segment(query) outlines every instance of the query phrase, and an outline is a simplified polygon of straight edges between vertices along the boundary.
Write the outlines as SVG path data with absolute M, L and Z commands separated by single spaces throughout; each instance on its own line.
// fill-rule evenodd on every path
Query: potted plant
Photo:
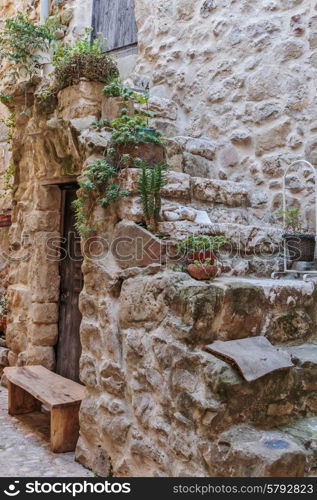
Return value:
M 192 263 L 187 266 L 187 270 L 191 277 L 198 280 L 208 280 L 215 277 L 220 275 L 221 271 L 221 266 L 214 263 L 215 262 L 214 258 L 206 258 L 203 262 L 196 260 Z
M 179 252 L 181 252 L 183 256 L 186 256 L 188 260 L 193 262 L 198 261 L 203 264 L 208 259 L 210 265 L 213 265 L 217 260 L 217 254 L 219 250 L 224 244 L 228 242 L 228 238 L 222 235 L 212 236 L 200 235 L 196 236 L 192 235 L 188 235 L 187 237 L 177 244 Z
M 0 332 L 5 333 L 6 331 L 7 322 L 7 318 L 6 318 L 8 310 L 7 309 L 7 293 L 5 292 L 1 294 L 0 295 Z
M 316 235 L 305 229 L 302 222 L 299 209 L 292 208 L 287 211 L 282 210 L 277 214 L 284 217 L 284 226 L 286 231 L 283 235 L 283 239 L 285 240 L 288 257 L 291 262 L 299 261 L 310 262 L 314 261 L 316 241 Z

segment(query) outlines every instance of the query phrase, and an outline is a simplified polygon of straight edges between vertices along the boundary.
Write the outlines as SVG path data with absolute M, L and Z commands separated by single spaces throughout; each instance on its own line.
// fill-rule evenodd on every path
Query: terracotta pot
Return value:
M 220 266 L 214 265 L 202 265 L 198 266 L 194 264 L 191 264 L 187 266 L 187 270 L 191 277 L 198 280 L 208 280 L 215 277 L 220 275 L 221 271 L 221 270 Z
M 188 259 L 192 261 L 200 261 L 198 262 L 203 263 L 207 260 L 205 259 L 210 259 L 211 262 L 209 263 L 212 265 L 214 264 L 217 258 L 215 254 L 211 251 L 206 251 L 200 250 L 188 255 Z
M 7 323 L 7 321 L 6 317 L 0 317 L 0 332 L 5 333 L 6 333 Z
M 0 217 L 0 227 L 6 227 L 11 226 L 12 221 L 11 220 L 11 215 L 3 214 L 1 214 Z

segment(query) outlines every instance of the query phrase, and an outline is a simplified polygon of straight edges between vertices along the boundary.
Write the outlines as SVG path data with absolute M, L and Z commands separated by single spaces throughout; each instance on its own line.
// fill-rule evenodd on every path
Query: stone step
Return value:
M 283 346 L 286 351 L 290 352 L 294 364 L 292 368 L 273 372 L 252 382 L 246 382 L 235 367 L 230 366 L 227 362 L 207 353 L 204 362 L 203 377 L 208 388 L 205 392 L 206 401 L 213 402 L 214 414 L 212 429 L 208 431 L 210 436 L 222 431 L 234 424 L 248 423 L 266 429 L 287 424 L 297 417 L 305 417 L 317 414 L 317 343 L 308 343 L 301 346 L 301 349 Z M 195 395 L 189 393 L 183 400 L 183 409 L 189 418 L 193 418 L 194 414 L 197 409 L 197 403 Z M 295 349 L 296 354 L 292 354 Z
M 197 235 L 224 235 L 229 239 L 229 243 L 224 247 L 224 251 L 237 253 L 241 257 L 256 255 L 274 255 L 282 252 L 282 230 L 271 226 L 246 226 L 238 224 L 207 223 L 203 224 L 187 221 L 159 222 L 159 229 L 160 233 L 164 234 L 177 241 L 181 240 L 190 234 Z
M 204 178 L 205 177 L 193 177 L 188 174 L 172 171 L 168 171 L 166 175 L 167 181 L 165 186 L 162 190 L 162 197 L 171 200 L 181 201 L 187 204 L 192 202 L 204 207 L 208 206 L 221 205 L 232 208 L 237 207 L 255 207 L 264 202 L 263 198 L 260 193 L 253 193 L 248 183 Z M 126 168 L 120 171 L 120 181 L 124 188 L 129 190 L 132 195 L 138 195 L 138 182 L 140 171 L 138 168 Z
M 280 430 L 272 430 L 268 431 L 257 429 L 249 425 L 238 425 L 219 435 L 214 442 L 202 445 L 200 450 L 209 468 L 210 474 L 222 477 L 303 477 L 309 474 L 312 454 L 306 450 L 303 442 L 299 442 L 290 435 Z
M 230 340 L 260 335 L 266 336 L 273 344 L 306 342 L 317 335 L 317 293 L 312 284 L 299 280 L 281 280 L 225 277 L 217 278 L 210 282 L 200 282 L 191 278 L 186 273 L 174 273 L 180 276 L 174 278 L 171 276 L 167 290 L 169 305 L 175 316 L 175 323 L 183 325 L 183 331 L 175 328 L 175 337 L 178 331 L 180 336 L 195 344 L 211 342 L 215 340 Z

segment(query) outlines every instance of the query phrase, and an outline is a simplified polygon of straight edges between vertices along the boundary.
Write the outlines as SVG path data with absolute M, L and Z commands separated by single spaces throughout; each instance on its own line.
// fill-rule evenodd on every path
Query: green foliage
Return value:
M 285 215 L 285 230 L 294 232 L 295 233 L 308 232 L 303 228 L 303 224 L 300 213 L 300 210 L 295 208 L 291 208 L 286 211 L 283 210 L 279 211 L 277 215 L 280 217 L 284 217 Z
M 1 294 L 0 295 L 0 318 L 2 318 L 6 316 L 8 312 L 8 304 L 7 293 L 5 292 Z
M 135 93 L 130 89 L 122 85 L 122 84 L 119 78 L 116 78 L 109 83 L 109 84 L 104 87 L 103 92 L 107 97 L 122 97 L 125 101 L 132 97 Z
M 10 144 L 11 144 L 12 141 L 15 128 L 15 119 L 14 114 L 12 111 L 6 119 L 1 119 L 0 122 L 4 123 L 7 129 L 7 143 Z
M 8 64 L 8 67 L 1 78 L 7 80 L 11 80 L 15 81 L 21 77 L 31 79 L 36 72 L 39 64 L 41 64 L 41 57 L 37 52 L 47 50 L 51 41 L 55 39 L 54 31 L 51 25 L 47 24 L 41 25 L 36 25 L 31 23 L 28 15 L 19 12 L 16 16 L 6 19 L 0 33 L 0 58 L 5 60 Z
M 101 119 L 103 120 L 93 122 L 91 125 L 99 130 L 99 131 L 103 129 L 110 129 L 111 127 L 110 121 L 107 119 Z
M 55 53 L 53 57 L 53 64 L 55 67 L 55 79 L 57 88 L 62 89 L 71 85 L 77 84 L 81 78 L 86 78 L 91 81 L 98 81 L 107 83 L 117 77 L 119 73 L 116 63 L 113 58 L 103 53 L 103 41 L 100 37 L 92 42 L 90 40 L 91 29 L 86 30 L 85 37 L 78 39 L 75 43 L 59 42 L 56 47 Z
M 139 159 L 135 159 L 135 166 L 141 168 L 138 181 L 138 189 L 141 199 L 143 207 L 143 211 L 146 223 L 149 230 L 156 231 L 160 216 L 161 208 L 161 190 L 166 183 L 166 177 L 165 172 L 167 167 L 164 163 L 159 163 L 153 166 L 150 166 L 145 162 Z
M 200 235 L 196 236 L 192 235 L 188 235 L 187 237 L 178 243 L 177 247 L 179 251 L 185 254 L 188 254 L 199 251 L 204 251 L 216 252 L 225 244 L 229 241 L 228 238 L 222 235 L 212 236 Z
M 149 97 L 148 93 L 144 93 L 142 94 L 131 89 L 125 86 L 121 83 L 120 78 L 116 78 L 109 83 L 109 84 L 105 86 L 103 90 L 104 94 L 108 97 L 121 97 L 125 101 L 130 99 L 134 100 L 140 104 L 147 104 Z
M 213 265 L 213 260 L 210 258 L 205 259 L 203 262 L 202 262 L 198 260 L 195 260 L 194 263 L 195 266 L 200 267 L 210 266 Z
M 9 191 L 10 192 L 13 188 L 14 179 L 15 171 L 15 166 L 13 162 L 12 161 L 6 169 L 3 176 L 2 183 L 2 188 L 3 192 L 0 196 L 0 199 L 5 198 Z
M 6 104 L 11 102 L 13 98 L 12 95 L 7 95 L 0 91 L 0 102 L 4 104 Z
M 52 61 L 53 65 L 58 68 L 65 65 L 70 63 L 73 57 L 79 55 L 92 55 L 96 57 L 103 57 L 102 39 L 100 37 L 96 39 L 92 42 L 90 41 L 91 35 L 91 29 L 85 29 L 85 35 L 77 40 L 75 43 L 69 42 L 65 42 L 61 41 L 57 43 L 54 55 Z
M 132 144 L 140 142 L 148 142 L 163 145 L 162 133 L 160 131 L 146 128 L 148 119 L 146 115 L 136 114 L 132 116 L 127 115 L 126 110 L 122 110 L 122 115 L 118 118 L 112 121 L 111 125 L 113 129 L 112 139 L 115 144 Z
M 80 196 L 75 200 L 73 204 L 76 214 L 76 226 L 79 233 L 84 237 L 88 237 L 90 233 L 97 229 L 90 224 L 92 209 L 92 203 L 95 201 L 99 202 L 100 206 L 105 209 L 120 199 L 129 195 L 129 191 L 122 189 L 120 185 L 117 181 L 117 170 L 106 160 L 99 160 L 87 166 L 80 181 Z

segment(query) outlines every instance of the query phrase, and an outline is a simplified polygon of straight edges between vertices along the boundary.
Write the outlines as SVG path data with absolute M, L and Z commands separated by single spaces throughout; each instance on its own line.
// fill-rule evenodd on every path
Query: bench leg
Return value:
M 41 403 L 30 394 L 23 389 L 9 381 L 8 382 L 8 413 L 13 416 L 13 415 L 17 415 L 29 413 L 35 411 L 40 411 L 41 407 Z
M 80 404 L 77 404 L 69 406 L 54 408 L 51 409 L 51 450 L 56 453 L 65 453 L 75 450 L 79 435 L 79 412 Z

